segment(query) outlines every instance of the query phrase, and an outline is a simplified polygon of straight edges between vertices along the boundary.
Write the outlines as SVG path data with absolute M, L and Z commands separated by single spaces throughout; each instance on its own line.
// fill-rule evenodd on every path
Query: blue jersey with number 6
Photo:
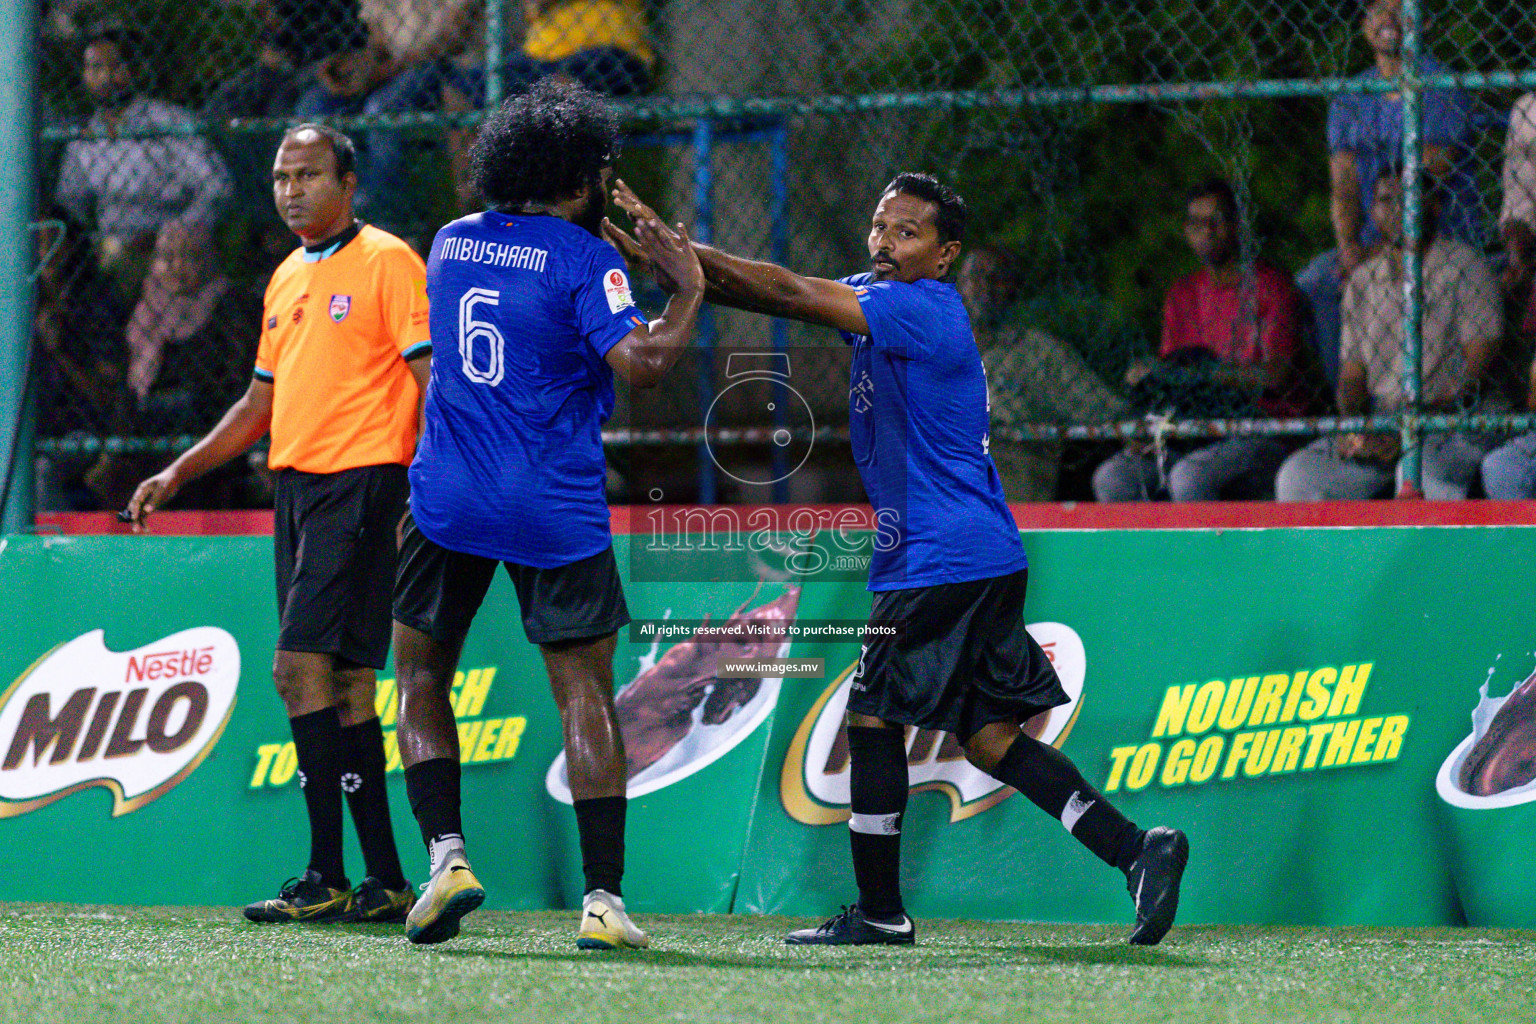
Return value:
M 422 435 L 410 472 L 412 514 L 421 533 L 443 548 L 539 568 L 562 566 L 593 555 L 612 544 L 600 426 L 614 409 L 613 375 L 604 358 L 609 350 L 645 320 L 633 302 L 624 263 L 615 248 L 578 226 L 557 217 L 513 215 L 490 211 L 459 219 L 438 231 L 426 267 L 434 355 Z

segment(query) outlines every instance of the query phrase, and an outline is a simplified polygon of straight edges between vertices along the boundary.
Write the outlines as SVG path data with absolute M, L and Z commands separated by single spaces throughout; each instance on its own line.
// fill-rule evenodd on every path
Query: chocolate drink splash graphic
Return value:
M 762 633 L 714 637 L 707 613 L 703 625 L 688 639 L 674 645 L 650 668 L 637 677 L 615 699 L 617 717 L 624 740 L 630 780 L 663 757 L 694 728 L 694 713 L 703 704 L 701 721 L 705 725 L 720 725 L 756 696 L 764 681 L 760 678 L 717 678 L 718 659 L 778 657 L 788 637 L 787 627 L 795 621 L 800 587 L 789 587 L 778 599 L 749 611 L 745 608 L 756 596 L 756 592 L 722 624 L 726 628 L 752 622 L 769 627 Z
M 1476 796 L 1490 796 L 1523 786 L 1536 779 L 1536 671 L 1511 692 L 1463 760 L 1457 783 L 1465 793 Z

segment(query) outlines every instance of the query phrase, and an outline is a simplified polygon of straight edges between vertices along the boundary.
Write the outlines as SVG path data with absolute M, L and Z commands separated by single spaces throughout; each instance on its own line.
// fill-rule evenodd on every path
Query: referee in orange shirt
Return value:
M 289 130 L 276 153 L 272 183 L 278 212 L 303 244 L 278 267 L 267 286 L 255 373 L 246 393 L 205 437 L 160 473 L 140 483 L 127 509 L 137 528 L 184 485 L 239 455 L 271 430 L 270 466 L 276 473 L 274 533 L 279 633 L 272 674 L 291 724 L 311 831 L 310 861 L 305 873 L 283 885 L 278 896 L 247 905 L 244 916 L 254 921 L 400 921 L 414 898 L 401 870 L 386 797 L 383 737 L 375 706 L 376 670 L 384 667 L 390 636 L 397 531 L 408 497 L 407 470 L 417 441 L 422 401 L 431 372 L 424 262 L 399 238 L 353 219 L 356 154 L 349 137 L 323 125 L 305 124 Z M 352 890 L 341 859 L 343 790 L 363 849 L 367 877 Z

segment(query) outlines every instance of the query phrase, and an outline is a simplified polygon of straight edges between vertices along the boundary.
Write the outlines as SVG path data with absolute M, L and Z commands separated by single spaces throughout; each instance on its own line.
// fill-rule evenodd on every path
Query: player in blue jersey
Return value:
M 847 704 L 851 802 L 850 836 L 859 900 L 823 925 L 790 933 L 789 944 L 911 944 L 915 931 L 899 889 L 899 840 L 908 793 L 905 725 L 955 733 L 973 765 L 1026 795 L 1101 859 L 1125 872 L 1137 915 L 1131 943 L 1157 944 L 1173 924 L 1189 845 L 1183 833 L 1170 828 L 1138 829 L 1090 785 L 1066 756 L 1021 728 L 1031 716 L 1068 701 L 1048 658 L 1024 628 L 1027 561 L 989 451 L 986 377 L 966 310 L 946 276 L 959 255 L 967 210 L 960 196 L 928 175 L 899 174 L 880 195 L 867 240 L 873 270 L 839 280 L 816 279 L 693 244 L 705 271 L 707 301 L 836 328 L 853 348 L 849 420 L 853 454 L 886 542 L 877 545 L 871 560 L 872 622 L 898 623 L 899 636 L 873 638 L 864 645 Z M 614 198 L 649 235 L 667 232 L 654 213 L 620 182 Z M 603 234 L 634 260 L 645 261 L 647 246 L 607 222 Z M 657 281 L 672 287 L 658 266 Z
M 525 634 L 542 652 L 561 719 L 587 884 L 577 943 L 582 948 L 639 947 L 649 942 L 625 913 L 622 892 L 627 766 L 612 699 L 615 634 L 629 619 L 612 549 L 600 428 L 614 407 L 613 373 L 635 387 L 653 387 L 674 363 L 693 334 L 703 291 L 702 270 L 683 233 L 636 225 L 646 252 L 678 286 L 661 319 L 648 323 L 632 301 L 624 260 L 598 236 L 618 133 L 617 115 L 589 91 L 546 80 L 487 118 L 472 153 L 474 179 L 489 209 L 446 225 L 435 238 L 426 269 L 431 335 L 443 355 L 427 390 L 422 437 L 409 473 L 412 503 L 402 531 L 394 604 L 394 643 L 400 700 L 398 733 L 409 799 L 431 857 L 431 879 L 406 922 L 412 942 L 437 943 L 458 934 L 459 920 L 485 898 L 466 858 L 460 814 L 460 751 L 449 694 L 462 644 L 500 562 L 516 587 Z

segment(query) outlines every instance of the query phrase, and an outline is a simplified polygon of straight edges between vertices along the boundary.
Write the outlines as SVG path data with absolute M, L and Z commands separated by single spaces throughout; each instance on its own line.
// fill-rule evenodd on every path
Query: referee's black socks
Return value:
M 394 839 L 385 783 L 386 765 L 380 719 L 375 716 L 363 722 L 340 728 L 344 757 L 342 785 L 364 857 L 367 874 L 377 880 L 386 890 L 399 891 L 407 888 Z
M 341 729 L 336 707 L 329 707 L 319 711 L 291 718 L 289 722 L 295 744 L 301 786 L 306 804 L 311 837 L 310 869 L 321 875 L 321 884 L 334 889 L 351 888 L 345 876 L 342 852 L 342 796 L 341 781 L 343 757 Z
M 854 871 L 859 891 L 859 908 L 868 916 L 882 921 L 901 918 L 905 913 L 900 891 L 900 828 L 908 797 L 907 755 L 904 730 L 879 727 L 849 726 L 847 730 L 850 759 L 850 836 Z
M 1122 815 L 1096 790 L 1088 784 L 1070 760 L 1054 747 L 1021 733 L 990 775 L 1022 793 L 1040 808 L 1059 820 L 1067 830 L 1094 854 L 1112 866 L 1127 872 L 1140 850 L 1144 832 Z

